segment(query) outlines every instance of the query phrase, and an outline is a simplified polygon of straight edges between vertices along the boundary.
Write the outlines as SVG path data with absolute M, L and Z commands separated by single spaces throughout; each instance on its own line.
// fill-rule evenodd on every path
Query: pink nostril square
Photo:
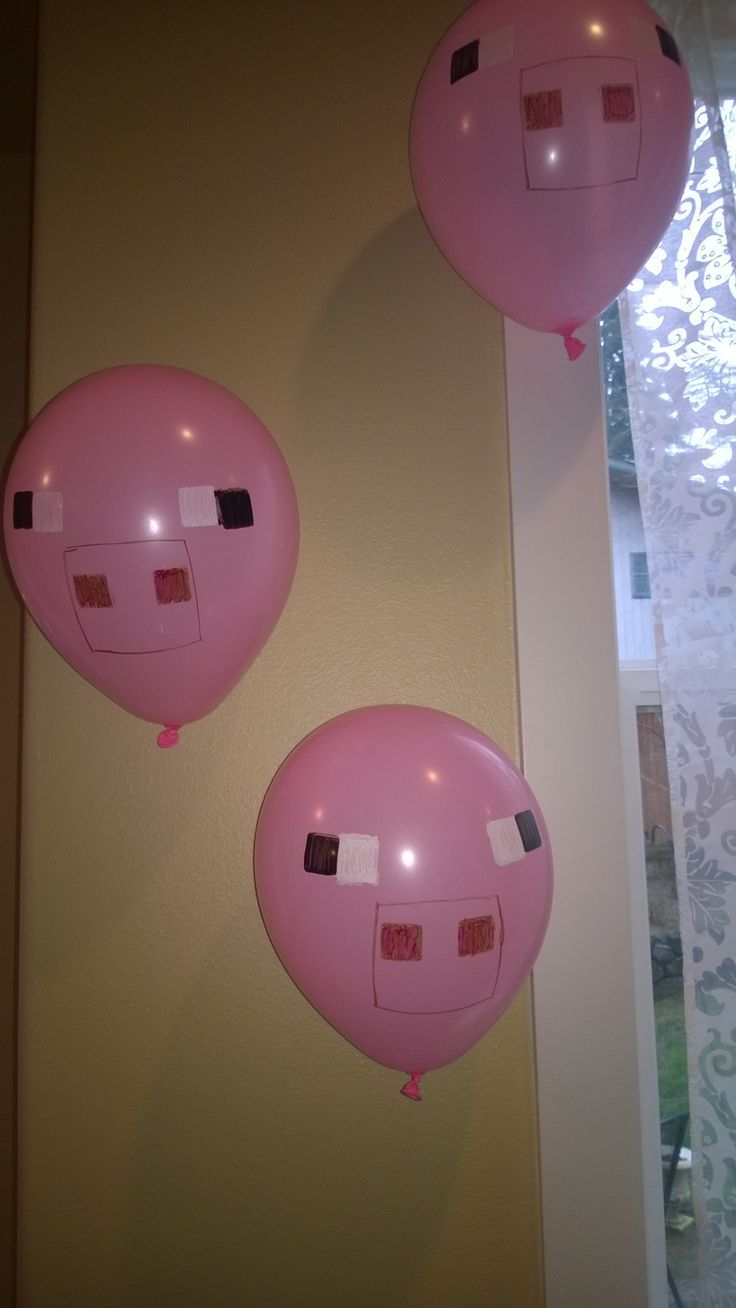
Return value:
M 531 131 L 563 126 L 562 99 L 562 93 L 559 88 L 547 91 L 532 92 L 524 95 L 523 99 L 526 131 Z
M 162 605 L 187 602 L 192 599 L 188 569 L 183 568 L 174 568 L 154 571 L 154 579 L 157 602 Z
M 636 108 L 634 90 L 633 86 L 628 84 L 610 84 L 601 87 L 604 122 L 634 122 L 636 117 Z
M 85 574 L 72 576 L 76 597 L 80 606 L 86 608 L 112 608 L 113 604 L 108 585 L 107 578 L 104 574 Z
M 421 925 L 417 924 L 395 923 L 383 923 L 381 927 L 381 958 L 391 961 L 421 961 L 422 957 L 423 934 Z
M 495 929 L 493 917 L 489 915 L 463 919 L 458 923 L 458 954 L 462 957 L 471 956 L 492 950 L 494 945 Z

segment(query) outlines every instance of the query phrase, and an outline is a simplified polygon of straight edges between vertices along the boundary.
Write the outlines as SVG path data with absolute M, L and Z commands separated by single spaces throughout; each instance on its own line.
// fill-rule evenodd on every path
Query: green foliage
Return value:
M 660 1118 L 664 1118 L 688 1110 L 688 1087 L 683 995 L 679 993 L 655 1000 L 655 1020 L 660 1106 Z

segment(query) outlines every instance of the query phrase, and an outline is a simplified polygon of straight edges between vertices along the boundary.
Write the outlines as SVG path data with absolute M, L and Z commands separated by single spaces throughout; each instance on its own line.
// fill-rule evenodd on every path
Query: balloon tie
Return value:
M 585 344 L 576 337 L 570 331 L 564 334 L 563 339 L 569 360 L 574 361 L 578 359 L 585 349 Z
M 157 743 L 160 748 L 165 749 L 171 748 L 179 743 L 179 729 L 174 726 L 168 725 L 160 733 L 157 738 Z
M 415 1101 L 421 1101 L 422 1097 L 420 1083 L 423 1073 L 419 1072 L 412 1072 L 410 1075 L 411 1079 L 402 1087 L 401 1092 L 403 1095 Z

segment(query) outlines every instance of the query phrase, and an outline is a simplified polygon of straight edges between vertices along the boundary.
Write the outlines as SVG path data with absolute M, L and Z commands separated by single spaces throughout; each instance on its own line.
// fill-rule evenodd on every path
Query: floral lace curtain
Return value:
M 683 952 L 691 1125 L 693 1195 L 700 1254 L 700 1304 L 705 1308 L 736 1308 L 736 272 L 736 221 L 733 168 L 736 151 L 736 85 L 722 85 L 721 54 L 736 51 L 736 3 L 732 0 L 660 0 L 656 7 L 675 33 L 690 70 L 696 101 L 691 171 L 679 209 L 659 247 L 620 301 L 634 449 L 650 570 L 672 804 Z

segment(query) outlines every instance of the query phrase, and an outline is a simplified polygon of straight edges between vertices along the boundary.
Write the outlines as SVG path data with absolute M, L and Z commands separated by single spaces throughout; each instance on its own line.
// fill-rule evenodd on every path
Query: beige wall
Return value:
M 194 368 L 219 380 L 251 403 L 274 433 L 291 467 L 302 511 L 302 550 L 295 588 L 278 630 L 254 667 L 216 715 L 188 729 L 179 748 L 162 756 L 149 726 L 126 716 L 75 675 L 34 631 L 27 652 L 21 1020 L 21 1301 L 25 1308 L 215 1308 L 257 1303 L 279 1308 L 484 1305 L 525 1308 L 541 1304 L 533 1070 L 528 994 L 465 1060 L 431 1076 L 419 1107 L 398 1095 L 399 1076 L 364 1059 L 313 1012 L 284 975 L 260 924 L 251 879 L 251 842 L 260 799 L 282 757 L 313 726 L 347 707 L 378 701 L 419 701 L 461 714 L 516 751 L 516 707 L 500 320 L 453 276 L 434 248 L 413 206 L 405 147 L 412 92 L 429 49 L 458 8 L 454 0 L 257 4 L 48 0 L 42 19 L 34 279 L 32 404 L 36 408 L 76 376 L 121 361 L 160 361 Z
M 2 254 L 2 293 L 0 297 L 0 467 L 5 466 L 25 424 L 27 393 L 28 312 L 35 48 L 35 17 L 33 0 L 6 0 L 3 12 L 3 36 L 0 45 L 0 250 Z M 20 706 L 22 663 L 22 610 L 5 568 L 0 566 L 0 1303 L 12 1303 L 15 1255 L 15 1196 L 16 946 L 19 814 Z
M 0 567 L 0 1232 L 0 1303 L 12 1293 L 14 1253 L 15 1149 L 16 914 L 18 869 L 18 798 L 20 723 L 22 611 L 6 570 Z M 26 376 L 28 270 L 31 182 L 31 153 L 21 150 L 0 153 L 0 246 L 3 262 L 3 290 L 0 296 L 0 466 L 4 465 L 25 424 Z

